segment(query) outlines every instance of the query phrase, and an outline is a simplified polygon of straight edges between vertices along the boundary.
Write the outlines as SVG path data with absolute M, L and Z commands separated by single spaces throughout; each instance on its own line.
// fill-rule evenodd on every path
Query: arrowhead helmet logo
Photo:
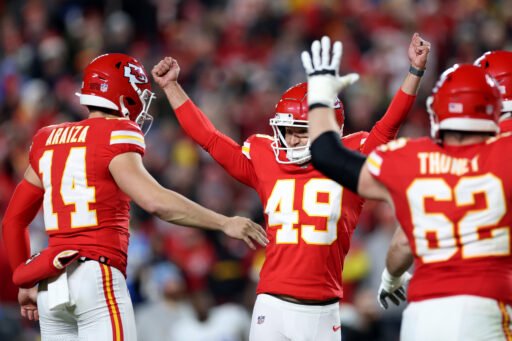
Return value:
M 128 78 L 130 83 L 140 84 L 147 83 L 148 79 L 143 69 L 139 66 L 135 65 L 131 63 L 128 63 L 128 65 L 124 66 L 124 76 Z

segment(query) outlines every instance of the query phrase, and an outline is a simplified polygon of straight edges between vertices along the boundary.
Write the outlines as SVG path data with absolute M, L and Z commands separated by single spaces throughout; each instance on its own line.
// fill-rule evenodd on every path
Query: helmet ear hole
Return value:
M 126 100 L 129 105 L 135 105 L 136 103 L 137 102 L 130 97 L 125 97 Z

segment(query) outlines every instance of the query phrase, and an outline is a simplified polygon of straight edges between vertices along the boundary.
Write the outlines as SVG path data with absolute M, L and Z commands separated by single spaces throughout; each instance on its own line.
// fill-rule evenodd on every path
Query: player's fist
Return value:
M 430 52 L 431 47 L 431 43 L 421 37 L 418 33 L 414 33 L 411 39 L 411 42 L 408 49 L 408 56 L 411 66 L 415 67 L 416 69 L 423 70 L 426 68 L 427 59 Z
M 387 309 L 389 305 L 388 304 L 387 299 L 388 299 L 398 306 L 400 303 L 400 301 L 406 301 L 406 289 L 411 277 L 413 277 L 407 272 L 403 273 L 400 277 L 396 277 L 391 275 L 386 268 L 385 268 L 382 274 L 380 287 L 379 288 L 378 297 L 379 304 L 383 309 Z
M 303 66 L 307 75 L 308 81 L 308 106 L 321 105 L 333 108 L 338 93 L 346 87 L 359 79 L 359 75 L 355 73 L 348 74 L 344 76 L 339 76 L 339 67 L 342 55 L 342 44 L 338 41 L 331 46 L 331 42 L 329 37 L 325 36 L 321 38 L 321 42 L 317 40 L 312 43 L 311 51 L 303 51 L 301 55 Z
M 153 67 L 151 72 L 154 79 L 157 84 L 163 89 L 170 84 L 177 81 L 179 75 L 180 69 L 177 61 L 171 57 L 166 57 Z

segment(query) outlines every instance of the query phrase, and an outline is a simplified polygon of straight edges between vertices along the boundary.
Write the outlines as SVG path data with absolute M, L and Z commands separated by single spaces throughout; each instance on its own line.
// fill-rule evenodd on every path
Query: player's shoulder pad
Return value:
M 138 132 L 142 134 L 142 132 L 138 124 L 131 120 L 124 119 L 120 118 L 106 118 L 106 120 L 109 124 L 110 129 L 115 130 L 129 130 Z
M 258 148 L 260 146 L 270 146 L 270 144 L 275 140 L 272 136 L 264 134 L 256 134 L 249 136 L 244 142 L 242 147 L 242 151 L 245 156 L 249 159 L 251 159 L 251 149 L 254 150 L 254 148 Z
M 59 124 L 53 124 L 55 125 L 51 125 L 45 126 L 37 130 L 33 137 L 32 141 L 32 145 L 37 145 L 39 140 L 45 141 L 51 133 L 53 129 L 59 126 Z
M 119 144 L 133 144 L 138 146 L 145 149 L 145 143 L 144 136 L 139 126 L 134 122 L 130 120 L 120 119 L 109 119 L 110 123 L 109 125 L 110 137 L 110 145 Z
M 500 141 L 498 142 L 507 141 L 511 141 L 512 139 L 512 132 L 503 132 L 486 140 L 486 144 L 490 144 Z M 506 143 L 510 143 L 508 142 L 503 142 Z
M 404 137 L 390 141 L 377 147 L 375 150 L 370 153 L 367 159 L 368 170 L 375 176 L 380 176 L 383 160 L 386 159 L 388 164 L 395 165 L 401 164 L 413 154 L 402 152 L 411 148 L 406 147 L 412 146 L 421 150 L 421 145 L 425 146 L 425 143 L 431 142 L 430 138 L 418 140 L 420 139 L 412 140 Z
M 360 132 L 353 133 L 342 137 L 342 141 L 344 146 L 350 149 L 356 150 L 360 149 L 363 144 L 364 144 L 366 140 L 369 135 L 369 133 L 364 131 L 360 131 Z
M 395 151 L 401 149 L 405 147 L 409 144 L 411 140 L 408 138 L 402 137 L 395 140 L 390 141 L 377 147 L 376 150 L 380 152 Z

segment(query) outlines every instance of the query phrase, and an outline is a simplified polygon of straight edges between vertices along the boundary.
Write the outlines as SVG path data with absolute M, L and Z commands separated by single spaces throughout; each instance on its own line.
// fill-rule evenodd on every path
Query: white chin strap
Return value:
M 286 156 L 288 160 L 292 163 L 296 163 L 301 164 L 310 161 L 311 157 L 310 151 L 309 148 L 309 141 L 308 144 L 305 146 L 298 147 L 294 148 L 288 148 L 286 152 Z

